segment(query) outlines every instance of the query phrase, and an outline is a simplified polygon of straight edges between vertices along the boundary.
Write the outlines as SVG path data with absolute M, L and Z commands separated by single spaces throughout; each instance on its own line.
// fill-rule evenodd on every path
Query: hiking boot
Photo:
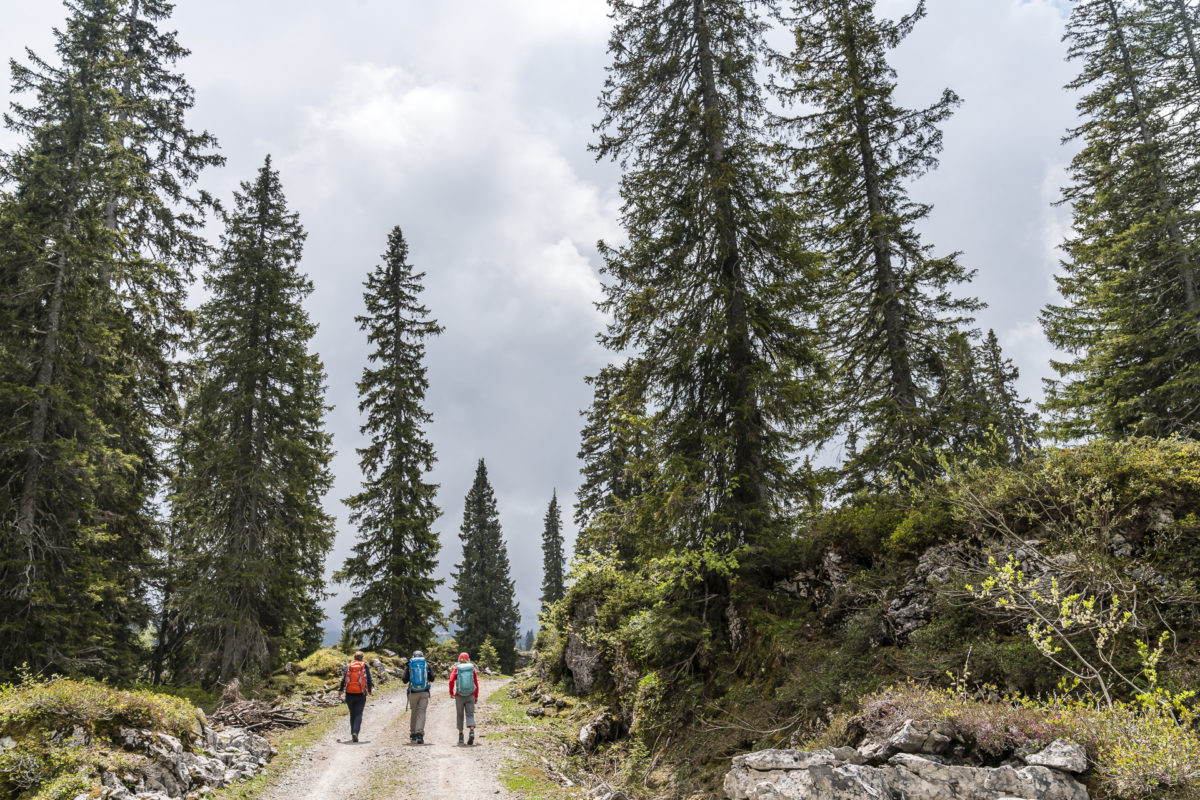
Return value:
M 473 729 L 472 729 L 469 734 L 467 742 L 468 745 L 474 745 L 475 733 Z
M 423 735 L 418 735 L 416 738 L 416 743 L 419 745 L 423 745 Z
M 458 736 L 458 744 L 461 745 L 464 743 L 464 736 L 462 731 L 459 731 Z
M 357 733 L 353 733 L 352 736 L 352 741 L 354 742 L 358 742 L 359 738 Z
M 417 734 L 414 733 L 410 733 L 410 742 L 414 742 L 417 738 Z

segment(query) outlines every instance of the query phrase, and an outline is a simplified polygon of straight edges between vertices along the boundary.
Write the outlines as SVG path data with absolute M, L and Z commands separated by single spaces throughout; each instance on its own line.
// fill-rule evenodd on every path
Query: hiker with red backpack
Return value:
M 364 660 L 365 656 L 361 650 L 354 654 L 353 659 L 343 673 L 338 692 L 339 701 L 344 695 L 350 714 L 350 722 L 352 741 L 358 742 L 363 712 L 367 696 L 373 692 L 373 682 L 369 667 Z
M 474 745 L 475 729 L 474 709 L 478 698 L 479 684 L 476 667 L 470 662 L 468 653 L 464 652 L 459 654 L 458 665 L 450 672 L 450 694 L 455 698 L 458 735 L 458 744 L 463 745 L 464 716 L 470 731 L 466 744 Z
M 408 684 L 407 695 L 411 707 L 410 718 L 410 741 L 418 745 L 423 744 L 423 733 L 431 688 L 426 660 L 421 650 L 415 650 L 403 669 L 401 678 L 403 682 Z

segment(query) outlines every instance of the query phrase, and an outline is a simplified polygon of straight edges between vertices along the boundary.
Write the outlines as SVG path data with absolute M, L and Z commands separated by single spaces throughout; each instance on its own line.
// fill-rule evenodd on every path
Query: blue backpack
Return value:
M 427 664 L 424 657 L 410 659 L 408 663 L 409 673 L 409 692 L 423 692 L 429 689 Z

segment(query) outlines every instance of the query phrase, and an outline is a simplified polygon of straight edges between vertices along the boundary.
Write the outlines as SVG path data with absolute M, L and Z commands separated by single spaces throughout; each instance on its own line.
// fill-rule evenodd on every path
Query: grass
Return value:
M 580 718 L 588 716 L 589 712 L 586 706 L 578 705 L 565 711 L 561 716 L 532 718 L 525 713 L 529 704 L 510 694 L 510 689 L 521 684 L 513 682 L 494 692 L 486 699 L 497 707 L 491 718 L 496 730 L 489 735 L 511 744 L 518 757 L 502 762 L 499 778 L 502 786 L 513 795 L 524 800 L 561 800 L 584 797 L 586 793 L 580 786 L 566 787 L 557 782 L 536 754 L 544 752 L 558 753 L 564 738 L 573 738 L 581 723 Z

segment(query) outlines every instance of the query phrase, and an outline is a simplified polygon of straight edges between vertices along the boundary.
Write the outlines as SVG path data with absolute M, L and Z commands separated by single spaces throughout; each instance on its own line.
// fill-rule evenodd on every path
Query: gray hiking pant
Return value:
M 465 713 L 467 727 L 474 728 L 475 724 L 474 714 L 476 701 L 473 695 L 460 695 L 455 697 L 456 707 L 456 714 L 457 730 L 462 731 L 464 727 L 464 715 Z
M 421 692 L 410 692 L 408 696 L 410 705 L 410 734 L 423 735 L 430 696 L 429 690 Z

